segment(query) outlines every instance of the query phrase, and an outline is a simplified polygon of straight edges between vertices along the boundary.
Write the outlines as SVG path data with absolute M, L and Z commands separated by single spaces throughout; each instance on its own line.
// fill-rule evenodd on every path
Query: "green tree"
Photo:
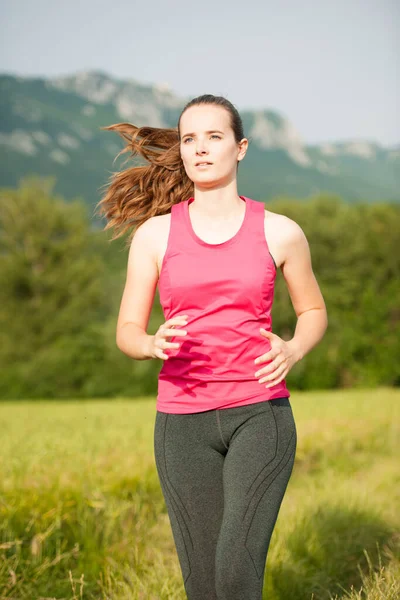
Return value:
M 328 329 L 321 343 L 297 365 L 289 376 L 295 387 L 308 388 L 389 385 L 400 385 L 400 366 L 397 358 L 400 354 L 400 255 L 399 251 L 400 229 L 400 205 L 389 203 L 368 204 L 360 202 L 350 205 L 333 195 L 322 194 L 302 202 L 283 198 L 267 205 L 270 209 L 292 218 L 303 228 L 310 245 L 313 268 L 326 302 L 329 322 Z M 274 331 L 283 333 L 288 340 L 294 331 L 296 319 L 282 276 L 278 274 L 276 290 L 276 302 L 273 313 Z
M 104 356 L 104 338 L 99 324 L 106 313 L 108 304 L 106 291 L 103 286 L 104 265 L 96 250 L 85 205 L 78 200 L 67 203 L 52 194 L 54 179 L 45 180 L 32 176 L 21 181 L 18 189 L 1 189 L 0 195 L 0 362 L 2 370 L 0 397 L 67 397 L 77 392 L 85 394 L 85 385 L 90 379 L 93 369 L 97 369 Z

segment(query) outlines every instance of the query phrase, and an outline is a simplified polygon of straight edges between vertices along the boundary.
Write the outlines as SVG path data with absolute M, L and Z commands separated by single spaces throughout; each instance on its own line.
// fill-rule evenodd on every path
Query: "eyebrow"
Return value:
M 218 130 L 210 130 L 205 132 L 209 134 L 212 133 L 219 133 L 223 134 L 223 132 Z M 182 137 L 182 139 L 187 136 L 193 136 L 195 135 L 194 131 L 193 133 L 185 133 Z

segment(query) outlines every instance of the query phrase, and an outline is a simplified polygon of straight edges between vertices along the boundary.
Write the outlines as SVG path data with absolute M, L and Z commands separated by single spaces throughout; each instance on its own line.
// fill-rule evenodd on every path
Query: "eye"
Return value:
M 212 134 L 211 137 L 215 137 L 219 139 L 222 139 L 221 136 L 220 136 L 216 134 Z M 189 136 L 190 137 L 184 138 L 186 139 L 182 142 L 185 144 L 189 139 L 193 139 L 193 138 Z

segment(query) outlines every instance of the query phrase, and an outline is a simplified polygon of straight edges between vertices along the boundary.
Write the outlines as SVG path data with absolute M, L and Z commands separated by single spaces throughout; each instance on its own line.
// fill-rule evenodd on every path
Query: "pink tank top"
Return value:
M 182 347 L 165 349 L 169 357 L 165 360 L 159 373 L 156 410 L 167 413 L 193 413 L 240 406 L 290 396 L 285 380 L 269 388 L 259 382 L 255 372 L 271 361 L 254 364 L 254 359 L 271 349 L 270 341 L 260 333 L 259 328 L 272 331 L 271 310 L 273 300 L 276 268 L 265 238 L 263 203 L 241 196 L 246 205 L 245 216 L 240 229 L 231 239 L 218 244 L 209 244 L 198 237 L 192 226 L 189 213 L 189 204 L 194 201 L 193 197 L 172 206 L 170 227 L 166 252 L 163 261 L 158 284 L 160 301 L 166 320 L 187 313 L 187 325 L 176 326 L 187 331 L 187 335 L 168 338 L 172 342 L 180 342 Z

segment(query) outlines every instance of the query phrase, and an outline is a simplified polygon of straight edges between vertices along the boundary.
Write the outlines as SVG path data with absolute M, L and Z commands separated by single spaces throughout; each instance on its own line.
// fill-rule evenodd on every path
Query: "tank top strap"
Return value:
M 184 215 L 185 201 L 181 201 L 177 203 L 172 205 L 171 210 L 170 234 L 169 237 L 169 246 L 174 245 L 180 247 L 185 247 L 190 241 L 190 237 L 188 234 Z
M 266 238 L 265 231 L 265 210 L 264 203 L 259 201 L 254 200 L 250 200 L 252 208 L 250 215 L 251 223 L 249 224 L 248 235 L 251 233 L 257 241 L 259 243 L 265 248 L 269 255 L 273 263 L 275 270 L 277 269 L 275 261 L 270 251 L 268 243 Z
M 247 232 L 247 236 L 255 236 L 259 240 L 265 239 L 264 227 L 265 211 L 263 203 L 246 197 L 246 201 L 250 203 L 250 207 Z

